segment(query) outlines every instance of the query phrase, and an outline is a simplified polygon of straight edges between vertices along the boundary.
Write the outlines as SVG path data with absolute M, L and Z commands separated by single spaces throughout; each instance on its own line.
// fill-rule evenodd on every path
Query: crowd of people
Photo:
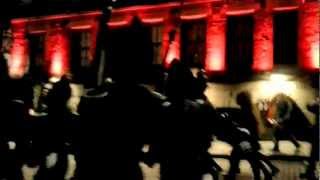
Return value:
M 244 123 L 237 123 L 226 116 L 221 116 L 209 102 L 204 94 L 207 82 L 204 74 L 201 70 L 195 77 L 187 66 L 179 60 L 174 60 L 168 72 L 163 85 L 159 85 L 163 91 L 159 92 L 155 89 L 150 89 L 127 76 L 118 76 L 112 77 L 102 85 L 88 91 L 82 96 L 78 109 L 78 114 L 71 113 L 67 106 L 67 102 L 71 95 L 70 81 L 67 76 L 63 76 L 58 82 L 52 83 L 52 87 L 41 96 L 39 106 L 35 107 L 31 80 L 27 78 L 16 80 L 10 79 L 5 70 L 0 70 L 0 80 L 2 85 L 0 89 L 1 116 L 0 135 L 0 179 L 18 180 L 23 178 L 21 171 L 22 164 L 26 164 L 31 167 L 40 166 L 35 180 L 64 180 L 67 167 L 67 154 L 74 154 L 77 164 L 76 172 L 73 179 L 105 179 L 142 180 L 142 173 L 138 163 L 142 161 L 151 166 L 155 163 L 161 163 L 161 180 L 200 180 L 203 174 L 210 173 L 216 180 L 221 169 L 208 152 L 212 139 L 214 135 L 230 143 L 233 147 L 230 160 L 231 166 L 228 179 L 233 180 L 239 169 L 240 158 L 248 160 L 253 170 L 255 180 L 260 180 L 260 169 L 264 174 L 264 179 L 270 179 L 280 171 L 270 162 L 268 158 L 259 152 L 260 147 L 255 114 L 252 111 L 252 104 L 249 92 L 242 92 L 237 97 L 237 102 L 241 108 L 240 114 L 236 117 Z M 47 164 L 46 157 L 53 153 L 57 154 L 57 164 L 53 167 Z M 142 147 L 147 144 L 151 147 L 147 153 L 142 152 Z M 5 67 L 0 64 L 0 68 Z

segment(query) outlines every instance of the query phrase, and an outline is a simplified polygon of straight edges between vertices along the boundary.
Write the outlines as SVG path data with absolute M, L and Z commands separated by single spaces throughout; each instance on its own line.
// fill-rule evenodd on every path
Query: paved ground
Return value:
M 285 141 L 280 141 L 280 154 L 276 154 L 285 157 L 300 157 L 296 160 L 273 160 L 272 162 L 280 169 L 280 173 L 273 179 L 278 180 L 299 180 L 299 174 L 304 172 L 305 166 L 304 161 L 300 159 L 302 159 L 309 156 L 311 147 L 309 143 L 301 142 L 301 148 L 297 152 L 292 143 Z M 149 167 L 142 162 L 138 165 L 140 165 L 144 176 L 144 180 L 160 180 L 160 165 L 156 163 L 153 167 Z M 209 151 L 212 155 L 219 156 L 229 155 L 232 149 L 230 145 L 220 141 L 214 141 Z M 249 164 L 245 161 L 241 161 L 240 165 L 240 169 L 241 173 L 237 177 L 238 180 L 248 180 L 252 179 L 252 175 L 251 170 Z M 271 156 L 276 155 L 272 151 L 273 143 L 270 141 L 261 141 L 262 151 L 265 154 Z M 73 155 L 69 155 L 69 168 L 68 172 L 66 176 L 66 180 L 70 179 L 76 166 Z M 224 158 L 214 158 L 217 162 L 223 169 L 223 174 L 227 173 L 229 166 L 229 161 Z M 31 169 L 33 168 L 24 167 L 23 170 L 26 180 L 32 180 L 33 175 L 37 172 L 37 168 Z M 50 156 L 52 157 L 48 157 L 48 164 L 54 165 L 54 155 Z M 204 175 L 202 180 L 212 180 L 212 177 L 209 175 Z M 222 177 L 219 179 L 223 179 Z
M 259 141 L 262 148 L 261 152 L 266 155 L 267 155 L 271 158 L 273 163 L 280 169 L 280 173 L 272 179 L 277 180 L 300 180 L 300 174 L 305 172 L 305 163 L 303 160 L 310 156 L 311 148 L 311 144 L 304 142 L 300 142 L 301 147 L 297 150 L 292 143 L 287 141 L 280 141 L 280 153 L 274 153 L 272 150 L 274 145 L 272 141 Z M 221 156 L 226 155 L 230 155 L 232 148 L 231 146 L 223 142 L 219 141 L 214 141 L 209 151 L 211 154 Z M 240 169 L 241 173 L 237 177 L 238 180 L 247 180 L 252 179 L 252 174 L 250 164 L 246 161 L 242 160 L 240 163 Z M 227 173 L 230 165 L 228 160 L 224 158 L 215 158 L 216 162 L 223 168 L 223 174 Z

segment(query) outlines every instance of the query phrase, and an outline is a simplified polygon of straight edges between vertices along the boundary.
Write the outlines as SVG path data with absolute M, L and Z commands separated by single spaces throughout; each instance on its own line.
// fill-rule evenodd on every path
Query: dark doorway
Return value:
M 288 65 L 297 64 L 297 38 L 298 34 L 297 30 L 298 26 L 298 13 L 297 11 L 294 11 L 290 12 L 283 12 L 274 14 L 274 56 L 275 64 L 284 65 Z
M 152 70 L 153 58 L 153 54 L 152 31 L 151 27 L 146 26 L 142 25 L 138 19 L 134 19 L 131 26 L 127 28 L 116 29 L 110 31 L 108 43 L 108 56 L 106 66 L 107 74 L 111 76 L 116 79 L 122 79 L 130 81 L 131 80 L 141 82 L 146 82 L 150 80 L 150 75 Z
M 44 38 L 45 38 L 44 34 L 30 34 L 28 35 L 29 49 L 29 57 L 30 61 L 29 68 L 29 74 L 33 80 L 41 82 L 46 80 L 48 74 L 45 66 L 44 55 Z
M 239 78 L 248 76 L 251 72 L 251 67 L 253 60 L 253 29 L 254 21 L 253 16 L 250 15 L 246 16 L 234 16 L 228 17 L 227 24 L 227 55 L 226 53 L 227 61 L 228 73 L 231 77 L 235 77 Z
M 70 67 L 70 71 L 72 75 L 74 81 L 76 82 L 80 82 L 81 80 L 80 76 L 81 74 L 81 37 L 81 32 L 72 32 L 71 35 L 71 44 L 70 42 L 71 48 L 71 52 Z
M 182 24 L 181 31 L 181 50 L 182 60 L 188 64 L 188 66 L 193 67 L 203 68 L 204 66 L 205 55 L 206 37 L 206 22 L 204 21 L 191 21 L 189 22 L 185 22 Z
M 71 54 L 70 67 L 70 71 L 72 75 L 72 78 L 74 83 L 79 83 L 84 84 L 86 85 L 91 83 L 89 81 L 94 78 L 91 78 L 92 74 L 90 74 L 91 63 L 89 63 L 93 60 L 89 58 L 93 57 L 91 55 L 90 49 L 91 43 L 91 35 L 90 31 L 73 31 L 75 32 L 71 32 L 71 37 L 70 35 L 71 41 Z

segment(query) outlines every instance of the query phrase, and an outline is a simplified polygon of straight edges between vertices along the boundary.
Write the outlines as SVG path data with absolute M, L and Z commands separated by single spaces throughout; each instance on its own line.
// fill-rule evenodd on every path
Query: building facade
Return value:
M 319 70 L 319 41 L 320 3 L 316 0 L 267 0 L 263 1 L 247 0 L 186 0 L 182 2 L 172 1 L 154 4 L 125 6 L 113 9 L 110 21 L 106 22 L 111 32 L 110 49 L 117 49 L 118 54 L 135 45 L 126 46 L 126 35 L 135 22 L 139 21 L 145 29 L 142 33 L 141 39 L 148 39 L 144 45 L 148 44 L 146 51 L 151 52 L 149 64 L 158 64 L 167 68 L 171 61 L 175 58 L 185 61 L 191 66 L 205 69 L 207 73 L 213 77 L 225 77 L 229 79 L 234 77 L 258 75 L 267 73 L 268 77 L 253 81 L 242 81 L 236 84 L 226 84 L 222 82 L 211 83 L 206 93 L 210 101 L 217 106 L 235 106 L 234 97 L 240 90 L 251 90 L 255 102 L 268 99 L 278 93 L 286 93 L 295 99 L 301 107 L 318 95 L 319 88 L 309 82 L 311 76 L 318 76 Z M 97 36 L 101 11 L 88 11 L 84 12 L 59 14 L 33 17 L 19 18 L 11 20 L 12 32 L 12 47 L 9 60 L 9 72 L 12 77 L 20 77 L 27 73 L 40 72 L 53 76 L 60 76 L 66 73 L 70 73 L 74 75 L 83 74 L 81 69 L 92 66 L 95 60 Z M 138 63 L 139 59 L 125 59 L 122 55 L 120 67 L 125 66 L 129 62 Z M 283 78 L 283 74 L 293 76 L 289 78 Z
M 249 63 L 252 71 L 257 72 L 271 71 L 275 63 L 275 40 L 275 22 L 277 17 L 291 12 L 296 13 L 298 17 L 286 18 L 296 22 L 296 29 L 297 59 L 296 64 L 303 70 L 311 72 L 319 72 L 319 1 L 271 0 L 263 4 L 251 0 L 241 1 L 231 0 L 227 1 L 211 0 L 202 1 L 196 0 L 188 0 L 183 3 L 177 2 L 170 2 L 153 5 L 139 5 L 113 9 L 111 19 L 108 23 L 109 28 L 115 30 L 129 27 L 134 17 L 138 17 L 142 24 L 150 28 L 155 51 L 154 60 L 158 63 L 163 63 L 166 68 L 173 58 L 187 57 L 194 53 L 198 57 L 191 57 L 191 61 L 200 61 L 201 66 L 208 72 L 217 73 L 226 72 L 229 66 L 227 60 L 229 54 L 242 55 L 236 52 L 230 52 L 229 45 L 247 37 L 252 38 L 249 52 L 252 59 Z M 50 75 L 61 75 L 71 70 L 71 50 L 73 34 L 80 33 L 81 53 L 88 62 L 81 62 L 82 65 L 90 64 L 94 57 L 98 25 L 98 19 L 102 13 L 98 11 L 86 12 L 14 19 L 12 21 L 13 47 L 11 51 L 10 74 L 20 76 L 28 71 L 28 67 L 31 63 L 35 49 L 29 46 L 36 43 L 44 47 L 35 54 L 42 54 L 44 63 Z M 237 26 L 249 26 L 251 34 L 233 35 L 227 35 Z M 170 40 L 170 32 L 175 32 L 174 39 Z M 181 51 L 194 51 L 190 54 Z M 175 10 L 180 10 L 175 14 L 171 12 Z M 200 37 L 191 37 L 188 33 Z M 186 46 L 197 46 L 197 48 L 185 47 Z M 239 60 L 233 58 L 233 62 Z M 240 21 L 248 21 L 243 23 Z

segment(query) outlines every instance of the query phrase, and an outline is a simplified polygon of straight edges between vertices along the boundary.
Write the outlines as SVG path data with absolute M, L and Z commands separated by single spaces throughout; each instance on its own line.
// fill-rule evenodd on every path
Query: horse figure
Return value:
M 284 138 L 288 138 L 294 144 L 297 149 L 300 145 L 296 139 L 302 139 L 306 140 L 308 138 L 308 134 L 306 134 L 310 129 L 311 125 L 309 121 L 304 114 L 300 108 L 292 98 L 284 94 L 277 94 L 271 101 L 269 107 L 267 111 L 267 121 L 273 128 L 275 133 L 274 134 L 275 142 L 274 151 L 279 151 L 279 139 Z

